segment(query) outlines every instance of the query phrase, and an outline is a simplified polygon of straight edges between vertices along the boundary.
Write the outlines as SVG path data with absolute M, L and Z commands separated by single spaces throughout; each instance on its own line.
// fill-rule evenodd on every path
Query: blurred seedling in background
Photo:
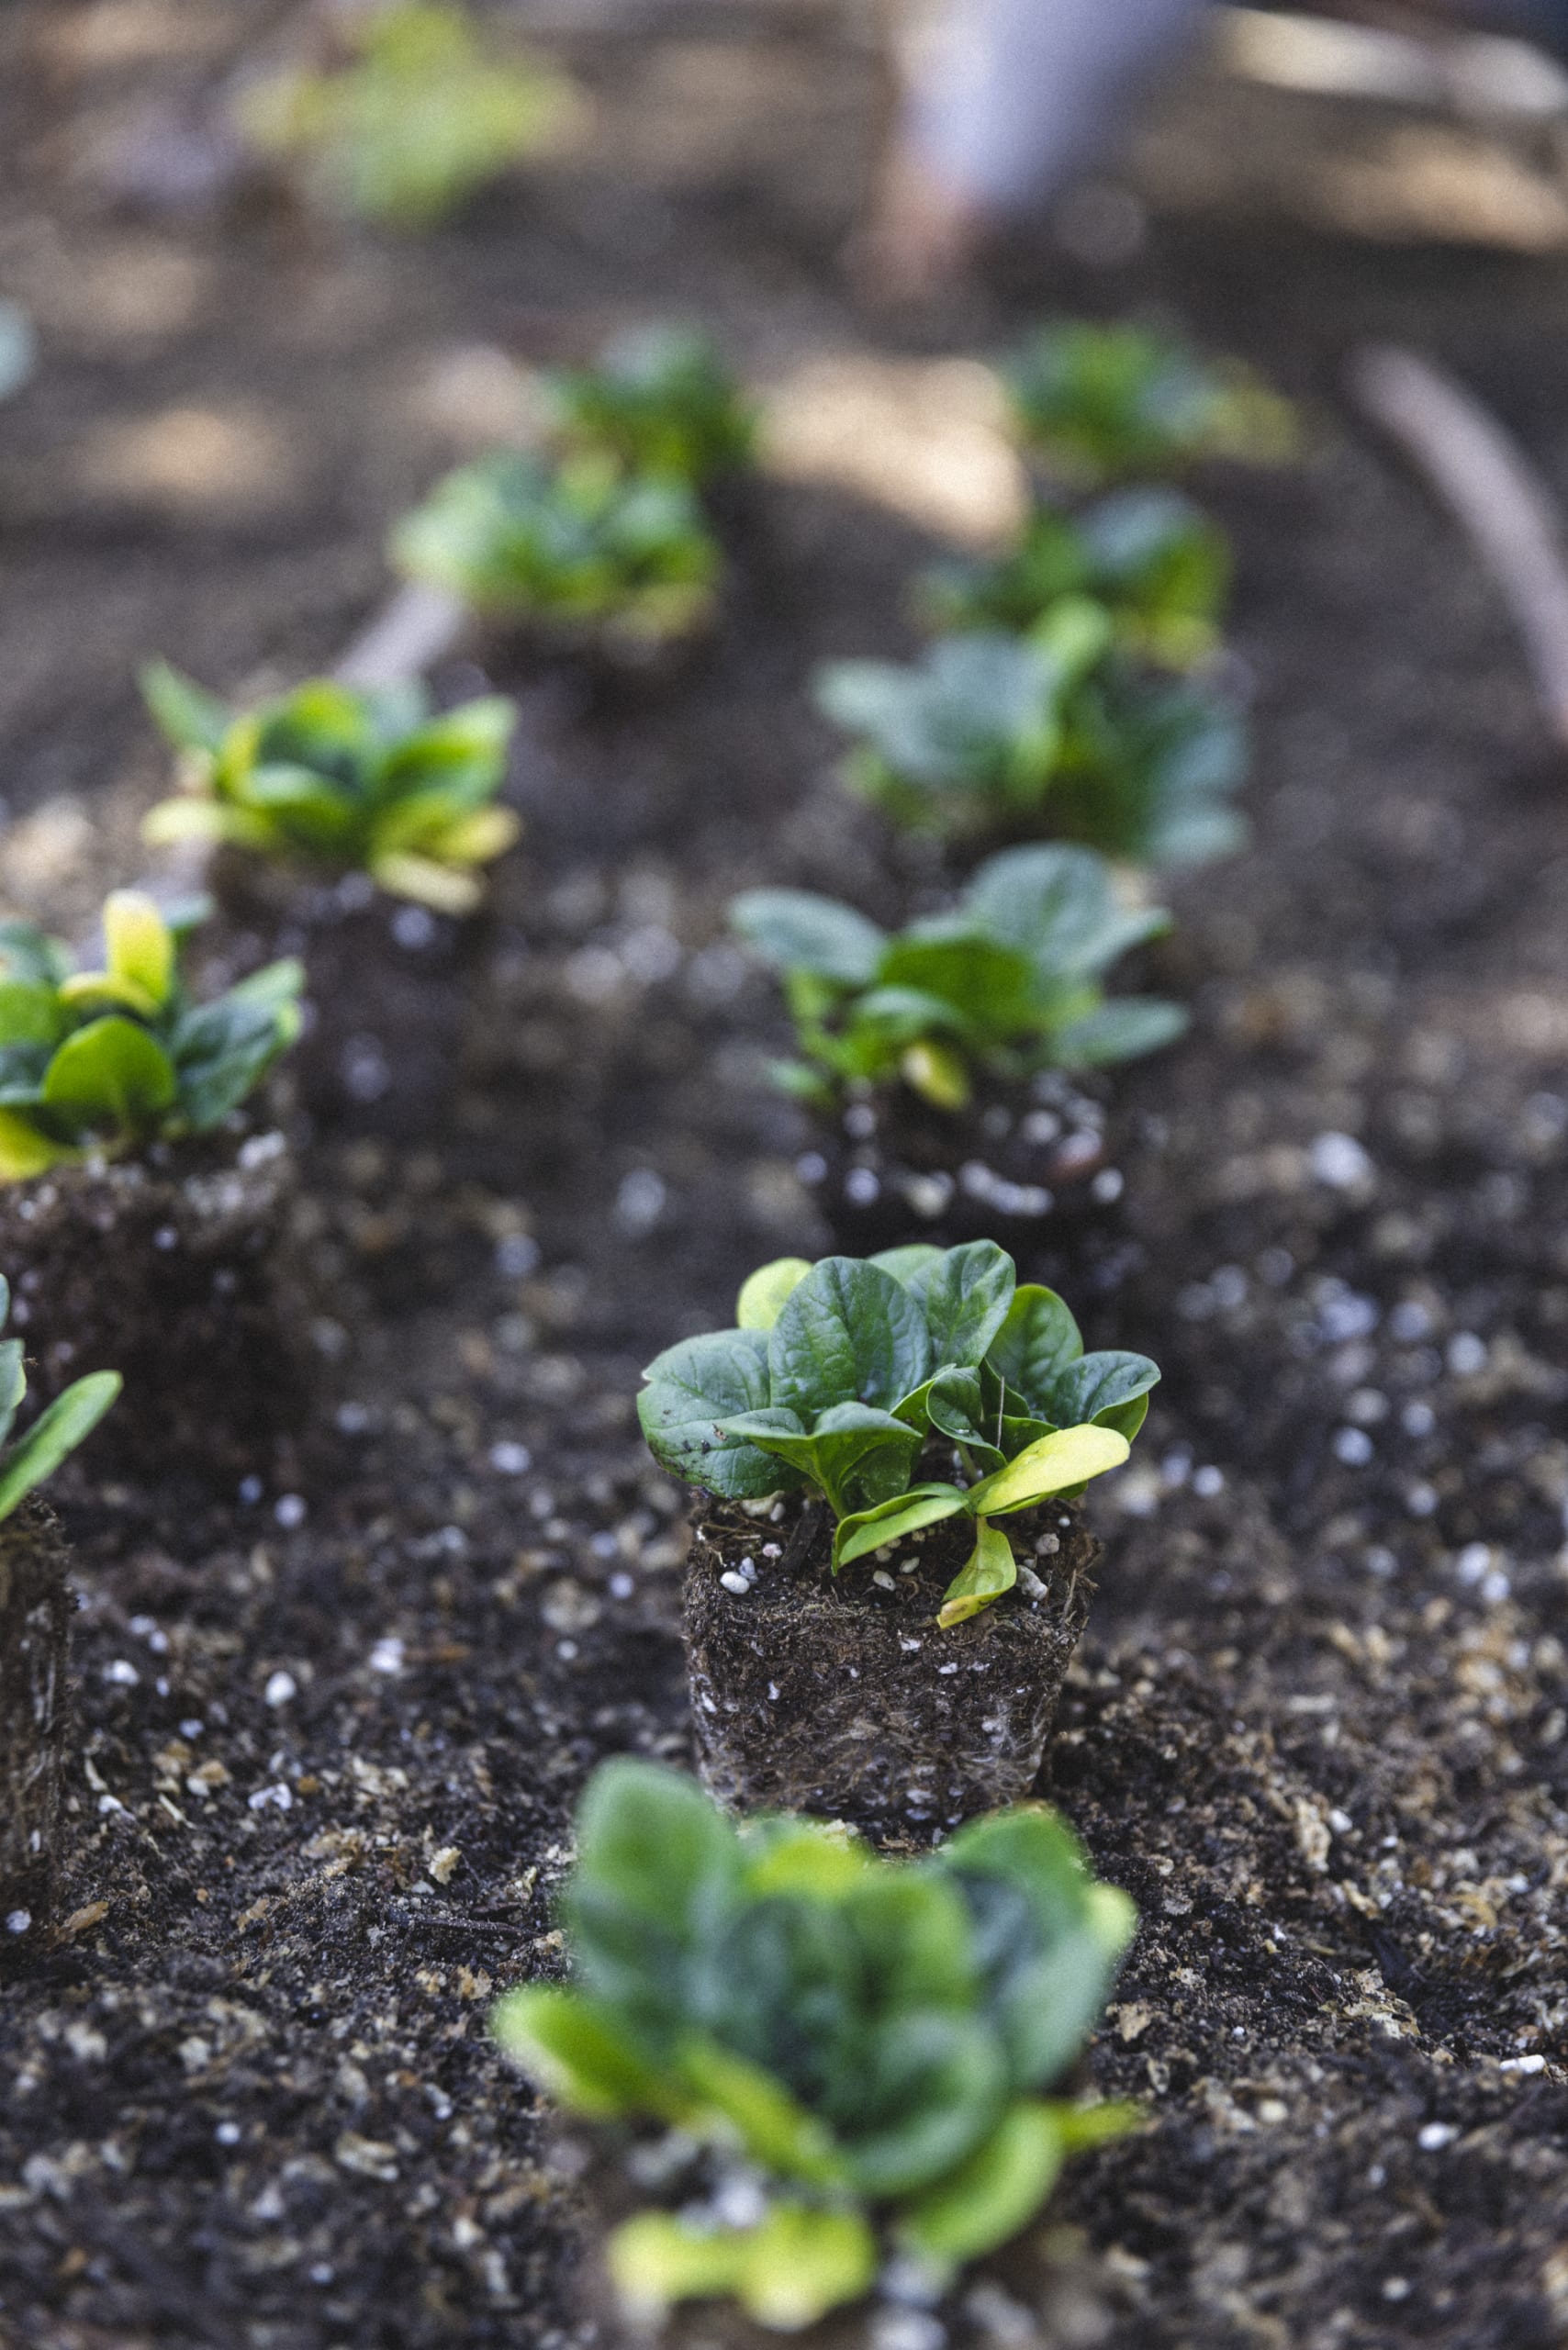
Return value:
M 1263 466 L 1286 463 L 1299 451 L 1299 430 L 1293 406 L 1238 362 L 1208 360 L 1174 335 L 1143 325 L 1059 321 L 1041 329 L 1002 369 L 1016 431 L 1026 450 L 1059 480 L 1081 487 L 1178 476 L 1201 462 L 1218 458 Z
M 943 836 L 1032 835 L 1070 840 L 1136 866 L 1197 863 L 1231 852 L 1245 841 L 1245 824 L 1230 804 L 1246 776 L 1247 737 L 1241 715 L 1226 694 L 1201 681 L 1150 679 L 1115 651 L 1111 616 L 1098 604 L 1076 597 L 1062 600 L 1025 637 L 985 632 L 942 638 L 915 664 L 859 660 L 828 665 L 818 671 L 814 689 L 820 710 L 856 740 L 844 767 L 846 781 L 908 829 Z
M 712 479 L 745 469 L 756 453 L 756 421 L 752 405 L 710 337 L 678 326 L 657 325 L 632 330 L 611 342 L 592 366 L 556 374 L 548 385 L 558 431 L 568 447 L 610 456 L 630 473 L 667 476 L 700 489 Z
M 496 801 L 505 778 L 517 707 L 503 697 L 487 697 L 439 714 L 418 680 L 358 692 L 330 680 L 314 680 L 251 711 L 236 711 L 159 661 L 142 673 L 145 699 L 166 736 L 183 755 L 182 792 L 151 811 L 143 828 L 151 844 L 201 842 L 337 874 L 362 870 L 385 890 L 454 915 L 470 912 L 483 896 L 478 870 L 510 848 L 521 828 L 515 813 Z
M 1154 489 L 1119 491 L 1072 515 L 1045 502 L 1036 505 L 1014 544 L 992 560 L 947 560 L 929 569 L 916 585 L 917 610 L 928 624 L 945 631 L 999 631 L 1023 634 L 1036 627 L 1065 598 L 1084 598 L 1103 608 L 1114 640 L 1129 652 L 1159 666 L 1182 671 L 1198 666 L 1217 650 L 1230 577 L 1230 557 L 1225 535 L 1193 502 L 1177 491 Z
M 299 1031 L 302 971 L 297 961 L 275 962 L 210 1002 L 191 1002 L 180 977 L 180 954 L 205 905 L 167 918 L 145 894 L 123 890 L 110 895 L 103 910 L 105 968 L 76 972 L 69 948 L 25 921 L 0 923 L 0 1181 L 20 1181 L 95 1152 L 113 1157 L 149 1143 L 211 1133 L 241 1105 Z
M 678 478 L 624 473 L 616 459 L 600 453 L 550 461 L 518 453 L 495 453 L 453 472 L 396 527 L 391 548 L 394 563 L 409 576 L 454 596 L 483 619 L 498 623 L 539 626 L 633 651 L 655 649 L 700 628 L 712 611 L 721 566 L 719 552 L 691 489 Z
M 1103 975 L 1122 954 L 1170 928 L 1163 910 L 1128 911 L 1118 903 L 1111 874 L 1092 851 L 1039 845 L 1003 852 L 977 870 L 952 912 L 926 917 L 890 935 L 846 905 L 810 892 L 762 889 L 744 893 L 731 907 L 733 925 L 782 979 L 801 1058 L 773 1068 L 779 1087 L 820 1107 L 831 1107 L 850 1089 L 903 1083 L 938 1108 L 958 1112 L 970 1102 L 977 1070 L 1020 1081 L 1047 1068 L 1074 1070 L 1135 1058 L 1172 1041 L 1188 1024 L 1180 1006 L 1152 999 L 1104 997 Z
M 324 209 L 407 231 L 433 229 L 477 191 L 522 163 L 561 146 L 575 132 L 583 103 L 571 81 L 518 47 L 481 29 L 465 8 L 443 0 L 399 0 L 398 5 L 357 8 L 342 16 L 335 28 L 337 56 L 319 68 L 290 67 L 251 83 L 235 100 L 237 127 L 253 149 L 294 170 L 308 197 Z

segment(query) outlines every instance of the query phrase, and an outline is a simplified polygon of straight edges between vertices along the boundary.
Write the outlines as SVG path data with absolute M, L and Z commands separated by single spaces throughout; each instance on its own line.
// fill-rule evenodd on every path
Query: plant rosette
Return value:
M 779 977 L 796 1029 L 797 1058 L 774 1064 L 774 1081 L 804 1104 L 819 1128 L 818 1147 L 799 1163 L 842 1246 L 855 1254 L 912 1237 L 991 1237 L 1026 1248 L 1058 1207 L 1107 1206 L 1121 1186 L 1106 1164 L 1103 1107 L 1069 1075 L 1128 1060 L 1174 1041 L 1188 1024 L 1182 1008 L 1156 999 L 1105 995 L 1103 976 L 1121 955 L 1170 928 L 1163 911 L 1123 905 L 1105 865 L 1089 850 L 1044 845 L 1005 851 L 979 868 L 951 912 L 924 918 L 890 935 L 852 908 L 807 891 L 755 890 L 733 902 L 732 924 Z
M 94 1430 L 121 1392 L 119 1376 L 108 1371 L 76 1380 L 14 1440 L 12 1427 L 28 1389 L 21 1341 L 14 1337 L 0 1342 L 0 1964 L 7 1953 L 34 1946 L 49 1918 L 59 1862 L 63 1774 L 69 1740 L 67 1666 L 72 1604 L 67 1583 L 69 1555 L 58 1524 L 35 1491 Z M 8 1284 L 0 1278 L 0 1326 L 10 1308 Z
M 154 845 L 198 845 L 285 868 L 293 881 L 361 876 L 392 897 L 454 918 L 470 913 L 482 902 L 484 868 L 513 845 L 521 828 L 515 812 L 497 801 L 505 779 L 517 706 L 504 697 L 487 697 L 437 714 L 418 680 L 363 690 L 319 678 L 250 711 L 237 711 L 161 662 L 146 668 L 141 684 L 151 712 L 181 757 L 180 793 L 150 811 L 143 834 Z
M 880 1821 L 914 1813 L 942 1822 L 1031 1783 L 1082 1617 L 1094 1553 L 1066 1507 L 1092 1479 L 1125 1463 L 1159 1372 L 1145 1356 L 1086 1352 L 1073 1316 L 1052 1291 L 1017 1283 L 1013 1260 L 993 1242 L 946 1250 L 918 1245 L 868 1259 L 787 1259 L 762 1269 L 742 1290 L 735 1329 L 681 1341 L 650 1365 L 638 1409 L 650 1450 L 664 1468 L 730 1507 L 692 1550 L 686 1594 L 689 1660 L 704 1772 L 723 1793 Z M 805 1671 L 787 1746 L 778 1712 L 787 1673 Z M 825 1663 L 842 1651 L 842 1680 L 830 1690 Z M 984 1702 L 1007 1686 L 1005 1720 Z M 730 1556 L 752 1516 L 756 1539 Z M 787 1755 L 801 1782 L 779 1778 Z
M 1040 330 L 1009 362 L 1002 374 L 1019 438 L 1049 475 L 1078 487 L 1176 476 L 1215 459 L 1253 465 L 1284 464 L 1298 453 L 1299 431 L 1293 407 L 1239 362 L 1205 358 L 1178 336 L 1136 323 L 1100 324 L 1065 319 Z
M 577 1862 L 561 1905 L 572 1970 L 568 1986 L 528 1986 L 501 1999 L 493 2020 L 501 2046 L 554 2103 L 590 2126 L 602 2154 L 585 2182 L 610 2294 L 587 2293 L 588 2314 L 613 2311 L 610 2339 L 675 2327 L 668 2339 L 736 2344 L 789 2332 L 819 2345 L 865 2342 L 865 2299 L 894 2277 L 940 2305 L 969 2267 L 1030 2231 L 1071 2154 L 1127 2130 L 1136 2109 L 1080 2102 L 1066 2092 L 1137 1920 L 1126 1896 L 1093 1881 L 1070 1830 L 1040 1805 L 998 1813 L 962 1830 L 935 1856 L 879 1860 L 842 1826 L 774 1816 L 736 1827 L 687 1779 L 643 1762 L 602 1765 L 578 1809 Z M 680 2323 L 694 2304 L 706 2323 Z
M 448 475 L 395 529 L 389 547 L 393 562 L 406 576 L 454 596 L 491 629 L 532 634 L 552 655 L 576 654 L 642 669 L 671 666 L 709 628 L 716 614 L 722 560 L 695 495 L 685 481 L 666 476 L 624 472 L 612 456 L 595 452 L 554 460 L 503 452 L 484 457 Z
M 710 337 L 687 328 L 661 323 L 631 330 L 612 341 L 593 366 L 557 373 L 548 385 L 557 431 L 567 448 L 608 456 L 630 474 L 669 477 L 700 491 L 749 467 L 755 456 L 757 426 L 755 409 Z
M 916 664 L 858 660 L 825 665 L 815 676 L 817 707 L 854 741 L 842 770 L 846 784 L 905 830 L 949 841 L 1065 839 L 1129 865 L 1150 867 L 1200 864 L 1234 852 L 1246 841 L 1246 827 L 1232 804 L 1247 773 L 1248 738 L 1243 716 L 1228 695 L 1204 680 L 1148 677 L 1119 653 L 1104 607 L 1081 597 L 1063 599 L 1025 637 L 983 631 L 940 638 Z
M 916 586 L 916 608 L 926 623 L 945 632 L 997 630 L 1024 635 L 1039 625 L 1065 598 L 1087 598 L 1103 610 L 1112 636 L 1125 650 L 1159 666 L 1182 671 L 1199 666 L 1217 653 L 1230 579 L 1230 554 L 1225 534 L 1194 503 L 1175 490 L 1135 489 L 1115 492 L 1074 515 L 1047 501 L 1036 504 L 1014 545 L 991 560 L 951 560 L 930 568 Z

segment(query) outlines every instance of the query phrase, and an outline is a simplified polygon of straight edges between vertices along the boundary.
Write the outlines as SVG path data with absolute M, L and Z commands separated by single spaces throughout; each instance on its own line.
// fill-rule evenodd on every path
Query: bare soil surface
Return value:
M 1161 304 L 1316 401 L 1310 460 L 1288 476 L 1204 485 L 1239 543 L 1237 639 L 1259 706 L 1252 851 L 1169 891 L 1182 923 L 1154 977 L 1194 1006 L 1192 1039 L 1117 1081 L 1124 1228 L 1058 1277 L 1094 1345 L 1144 1348 L 1167 1371 L 1132 1468 L 1095 1500 L 1102 1583 L 1041 1780 L 1145 1919 L 1092 2065 L 1103 2089 L 1148 2100 L 1148 2133 L 1081 2163 L 1056 2199 L 1098 2280 L 1063 2339 L 1148 2347 L 1542 2350 L 1568 2340 L 1568 809 L 1496 603 L 1439 519 L 1333 403 L 1338 358 L 1361 331 L 1410 334 L 1467 372 L 1562 481 L 1564 264 L 1333 241 L 1267 215 L 1156 218 L 1138 261 L 1093 276 L 1031 246 L 918 334 L 856 316 L 834 261 L 858 189 L 877 77 L 832 19 L 761 12 L 566 44 L 602 101 L 589 149 L 420 245 L 341 236 L 263 206 L 136 211 L 107 192 L 149 120 L 188 116 L 276 13 L 184 1 L 15 0 L 0 20 L 0 280 L 38 312 L 45 365 L 0 421 L 4 895 L 72 930 L 141 862 L 133 823 L 163 778 L 129 678 L 158 650 L 216 687 L 285 678 L 332 658 L 383 589 L 380 539 L 398 509 L 478 432 L 476 344 L 544 356 L 650 312 L 700 311 L 760 376 L 837 353 L 886 370 L 991 347 L 1053 303 Z M 639 1366 L 680 1334 L 723 1324 L 753 1264 L 822 1238 L 794 1166 L 807 1133 L 761 1076 L 783 1039 L 771 994 L 723 942 L 724 897 L 761 879 L 834 887 L 884 920 L 928 899 L 936 877 L 839 795 L 804 683 L 816 658 L 901 647 L 903 582 L 933 543 L 907 511 L 810 481 L 770 479 L 731 523 L 732 587 L 716 639 L 673 676 L 614 680 L 498 652 L 487 670 L 524 701 L 512 792 L 529 832 L 500 876 L 478 966 L 440 972 L 462 1041 L 451 1110 L 423 1135 L 380 1131 L 364 1087 L 296 1118 L 320 1403 L 303 1436 L 244 1488 L 95 1477 L 90 1451 L 54 1495 L 77 1550 L 83 1762 L 71 1789 L 79 1843 L 53 1948 L 11 1950 L 0 2004 L 0 2340 L 14 2350 L 470 2350 L 574 2342 L 575 2203 L 545 2160 L 546 2123 L 486 2036 L 492 1993 L 563 1963 L 550 1909 L 582 1780 L 607 1752 L 690 1755 L 678 1616 L 686 1499 L 649 1466 L 633 1416 Z M 342 1031 L 365 1068 L 398 1045 L 375 987 Z

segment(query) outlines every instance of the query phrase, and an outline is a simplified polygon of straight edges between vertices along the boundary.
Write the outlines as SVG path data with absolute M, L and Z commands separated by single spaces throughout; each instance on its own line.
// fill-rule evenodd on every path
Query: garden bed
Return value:
M 761 1075 L 781 1039 L 768 992 L 718 940 L 733 888 L 794 881 L 891 913 L 877 826 L 827 787 L 833 744 L 802 690 L 814 658 L 900 648 L 899 590 L 925 543 L 909 522 L 808 485 L 761 493 L 717 640 L 680 677 L 564 686 L 520 670 L 527 722 L 513 774 L 529 835 L 499 878 L 469 1055 L 449 1124 L 416 1142 L 319 1120 L 301 1144 L 306 1234 L 334 1309 L 318 1322 L 321 1416 L 263 1477 L 230 1491 L 95 1483 L 90 1452 L 54 1488 L 87 1600 L 74 1625 L 86 1751 L 56 1948 L 5 1981 L 0 2016 L 0 2340 L 37 2350 L 314 2350 L 565 2342 L 575 2212 L 538 2112 L 486 2035 L 492 1992 L 562 1965 L 550 1909 L 575 1796 L 604 1753 L 690 1756 L 679 1611 L 686 1499 L 646 1462 L 632 1409 L 640 1366 L 678 1334 L 722 1324 L 755 1263 L 819 1238 L 795 1166 L 801 1130 Z M 1148 2098 L 1150 2130 L 1078 2165 L 1049 2215 L 1086 2242 L 1085 2341 L 1548 2348 L 1568 2328 L 1568 2005 L 1564 2005 L 1568 1027 L 1563 1002 L 1568 792 L 1535 772 L 1528 694 L 1497 613 L 1418 495 L 1329 422 L 1302 475 L 1221 489 L 1240 553 L 1239 643 L 1261 689 L 1254 852 L 1178 889 L 1159 984 L 1194 1002 L 1191 1042 L 1116 1079 L 1125 1228 L 1070 1292 L 1090 1344 L 1147 1347 L 1166 1372 L 1135 1466 L 1092 1501 L 1106 1555 L 1042 1782 L 1145 1919 L 1091 2069 L 1103 2090 Z M 52 211 L 82 285 L 134 263 L 165 302 L 118 329 L 84 299 L 43 323 L 54 369 L 9 416 L 3 483 L 56 481 L 54 509 L 24 512 L 4 558 L 24 657 L 5 693 L 6 784 L 17 813 L 106 783 L 113 824 L 159 788 L 125 679 L 156 648 L 224 687 L 330 658 L 378 592 L 378 532 L 441 461 L 419 389 L 452 342 L 595 331 L 624 309 L 702 308 L 748 360 L 864 338 L 835 292 L 832 250 L 858 116 L 798 99 L 848 87 L 838 51 L 763 41 L 742 67 L 769 140 L 652 197 L 588 162 L 435 243 L 360 255 L 196 223 L 127 225 L 67 173 L 59 125 L 121 101 L 47 21 L 85 28 L 94 11 L 19 6 L 0 39 L 38 117 L 3 167 L 17 252 Z M 1406 254 L 1379 264 L 1282 228 L 1157 225 L 1150 255 L 1113 295 L 1168 299 L 1298 388 L 1320 386 L 1345 332 L 1414 318 L 1490 389 L 1550 463 L 1563 274 Z M 238 516 L 91 458 L 136 418 L 247 397 L 309 458 Z M 45 919 L 82 919 L 60 806 L 0 844 L 0 885 Z M 675 122 L 685 52 L 671 43 L 600 62 L 610 96 L 651 72 Z M 1038 270 L 950 326 L 969 350 L 1039 309 Z M 972 2318 L 975 2342 L 1018 2340 L 1005 2295 Z M 562 1153 L 550 1123 L 561 1104 L 591 1147 Z M 66 424 L 75 472 L 43 464 Z

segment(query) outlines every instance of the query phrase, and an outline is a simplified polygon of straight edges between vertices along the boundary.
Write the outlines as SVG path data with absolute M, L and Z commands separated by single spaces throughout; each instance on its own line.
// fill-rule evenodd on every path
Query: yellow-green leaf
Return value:
M 0 1108 L 0 1181 L 28 1181 L 79 1155 L 69 1148 L 54 1142 L 21 1115 L 11 1110 Z
M 1056 1494 L 1069 1491 L 1126 1462 L 1130 1450 L 1126 1438 L 1114 1431 L 1088 1424 L 1057 1431 L 1029 1446 L 1007 1465 L 969 1490 L 969 1504 L 974 1515 L 996 1516 L 1025 1508 Z
M 157 904 L 148 894 L 130 889 L 112 891 L 104 904 L 103 918 L 108 972 L 122 987 L 139 989 L 157 1010 L 166 1004 L 174 981 L 176 945 Z
M 790 1296 L 812 1269 L 811 1260 L 791 1257 L 775 1260 L 754 1272 L 741 1288 L 736 1311 L 737 1327 L 763 1331 L 771 1330 Z
M 373 859 L 370 869 L 373 879 L 390 894 L 419 902 L 439 912 L 458 917 L 473 912 L 482 900 L 482 888 L 470 873 L 409 852 L 391 852 Z
M 511 809 L 494 805 L 473 811 L 432 835 L 424 845 L 429 855 L 436 860 L 462 867 L 486 864 L 498 857 L 515 843 L 522 830 L 521 820 Z
M 937 1618 L 938 1628 L 946 1629 L 974 1616 L 1016 1584 L 1016 1564 L 1007 1536 L 982 1520 L 978 1524 L 976 1545 L 960 1573 L 949 1586 Z
M 949 1047 L 925 1038 L 907 1047 L 900 1065 L 905 1082 L 923 1098 L 939 1109 L 954 1111 L 966 1107 L 971 1097 L 970 1080 L 961 1056 Z

